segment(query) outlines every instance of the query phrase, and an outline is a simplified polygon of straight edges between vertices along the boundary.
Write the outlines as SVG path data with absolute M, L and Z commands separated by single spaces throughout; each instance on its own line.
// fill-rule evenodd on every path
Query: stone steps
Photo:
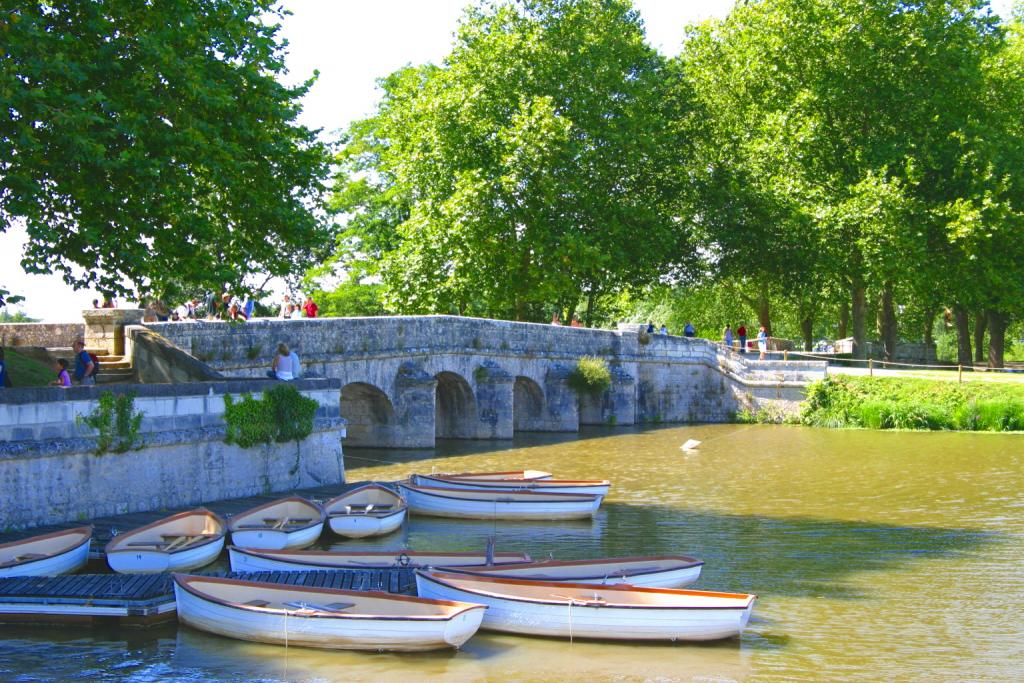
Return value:
M 100 370 L 96 377 L 97 384 L 105 384 L 128 383 L 135 381 L 135 371 L 131 363 L 130 359 L 126 359 L 122 356 L 109 355 L 105 354 L 97 354 L 100 364 Z

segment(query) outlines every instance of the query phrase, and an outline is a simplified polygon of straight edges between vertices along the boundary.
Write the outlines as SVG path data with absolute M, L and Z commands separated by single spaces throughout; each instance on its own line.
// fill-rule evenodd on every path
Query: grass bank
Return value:
M 45 365 L 18 352 L 7 346 L 4 350 L 7 369 L 11 379 L 12 387 L 19 387 L 44 386 L 57 377 L 55 371 Z
M 831 376 L 810 385 L 801 412 L 801 423 L 808 425 L 841 428 L 985 431 L 1024 431 L 1024 384 L 1004 384 L 973 382 L 958 383 L 940 380 L 843 376 Z

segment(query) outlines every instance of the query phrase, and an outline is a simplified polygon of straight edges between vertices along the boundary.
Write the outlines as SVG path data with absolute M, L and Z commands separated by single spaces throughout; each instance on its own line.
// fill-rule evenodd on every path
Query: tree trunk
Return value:
M 1009 316 L 1003 313 L 994 310 L 988 309 L 986 315 L 989 334 L 988 357 L 988 368 L 1004 368 L 1004 352 L 1005 334 L 1009 321 Z
M 976 363 L 983 363 L 986 359 L 984 345 L 985 334 L 988 322 L 987 317 L 988 312 L 984 310 L 979 310 L 975 315 L 975 320 L 973 336 L 974 340 L 974 359 Z
M 591 287 L 588 293 L 587 302 L 587 306 L 585 316 L 585 326 L 589 328 L 592 327 L 592 320 L 594 305 L 596 294 L 594 287 Z
M 766 294 L 761 293 L 758 296 L 756 308 L 759 322 L 759 325 L 764 326 L 769 337 L 772 336 L 770 309 L 770 300 Z
M 957 331 L 958 348 L 957 359 L 957 364 L 972 367 L 971 341 L 970 339 L 969 316 L 966 308 L 959 304 L 954 304 L 953 309 L 955 326 Z
M 933 337 L 933 331 L 936 314 L 936 310 L 932 309 L 926 312 L 925 317 L 925 327 L 923 337 L 924 343 L 929 349 L 934 342 Z
M 882 324 L 881 335 L 884 351 L 884 359 L 889 362 L 894 362 L 897 342 L 897 321 L 893 301 L 892 284 L 888 282 L 883 286 L 879 316 Z
M 851 285 L 851 314 L 854 340 L 853 357 L 859 359 L 866 359 L 866 315 L 867 311 L 866 294 L 866 287 L 860 278 L 855 278 Z
M 814 320 L 813 315 L 807 314 L 802 317 L 800 323 L 804 344 L 804 348 L 806 352 L 811 352 L 813 349 L 813 324 Z
M 839 316 L 839 321 L 837 333 L 837 339 L 843 339 L 848 337 L 849 322 L 850 316 L 850 308 L 847 302 L 844 301 L 840 307 Z

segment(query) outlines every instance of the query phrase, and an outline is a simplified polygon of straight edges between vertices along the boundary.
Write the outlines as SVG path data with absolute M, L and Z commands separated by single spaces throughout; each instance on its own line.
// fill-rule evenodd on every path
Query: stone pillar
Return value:
M 143 311 L 139 309 L 89 309 L 82 312 L 85 325 L 84 337 L 86 347 L 90 349 L 100 349 L 105 351 L 107 355 L 125 356 L 125 326 L 140 324 L 143 318 Z
M 573 432 L 578 431 L 580 423 L 580 399 L 574 390 L 569 386 L 568 381 L 572 368 L 563 364 L 557 363 L 550 366 L 545 376 L 544 392 L 545 396 L 544 414 L 547 425 L 547 431 Z
M 406 361 L 400 366 L 395 378 L 393 396 L 393 405 L 395 412 L 395 424 L 391 427 L 393 431 L 391 441 L 392 447 L 413 448 L 433 448 L 435 444 L 435 404 L 437 380 L 426 372 L 418 362 Z
M 476 437 L 482 439 L 512 439 L 514 430 L 513 412 L 514 396 L 513 389 L 514 377 L 491 360 L 486 360 L 474 372 L 476 402 L 479 422 Z

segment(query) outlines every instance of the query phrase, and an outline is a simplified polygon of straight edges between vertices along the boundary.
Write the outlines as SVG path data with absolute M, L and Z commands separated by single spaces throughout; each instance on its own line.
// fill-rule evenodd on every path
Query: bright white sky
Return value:
M 294 13 L 284 22 L 283 35 L 289 42 L 289 79 L 297 82 L 320 70 L 320 77 L 305 101 L 301 123 L 330 132 L 346 128 L 349 122 L 372 113 L 377 99 L 376 80 L 405 65 L 439 61 L 449 52 L 457 21 L 469 0 L 285 0 L 284 5 Z M 26 234 L 14 229 L 0 236 L 0 285 L 27 298 L 19 308 L 31 316 L 49 322 L 76 321 L 97 295 L 89 291 L 74 291 L 57 276 L 25 275 L 19 263 Z M 665 54 L 672 55 L 678 51 L 686 25 L 714 17 L 724 17 L 735 2 L 731 0 L 633 0 L 645 23 L 649 42 Z M 1012 0 L 994 0 L 993 5 L 1005 17 Z

